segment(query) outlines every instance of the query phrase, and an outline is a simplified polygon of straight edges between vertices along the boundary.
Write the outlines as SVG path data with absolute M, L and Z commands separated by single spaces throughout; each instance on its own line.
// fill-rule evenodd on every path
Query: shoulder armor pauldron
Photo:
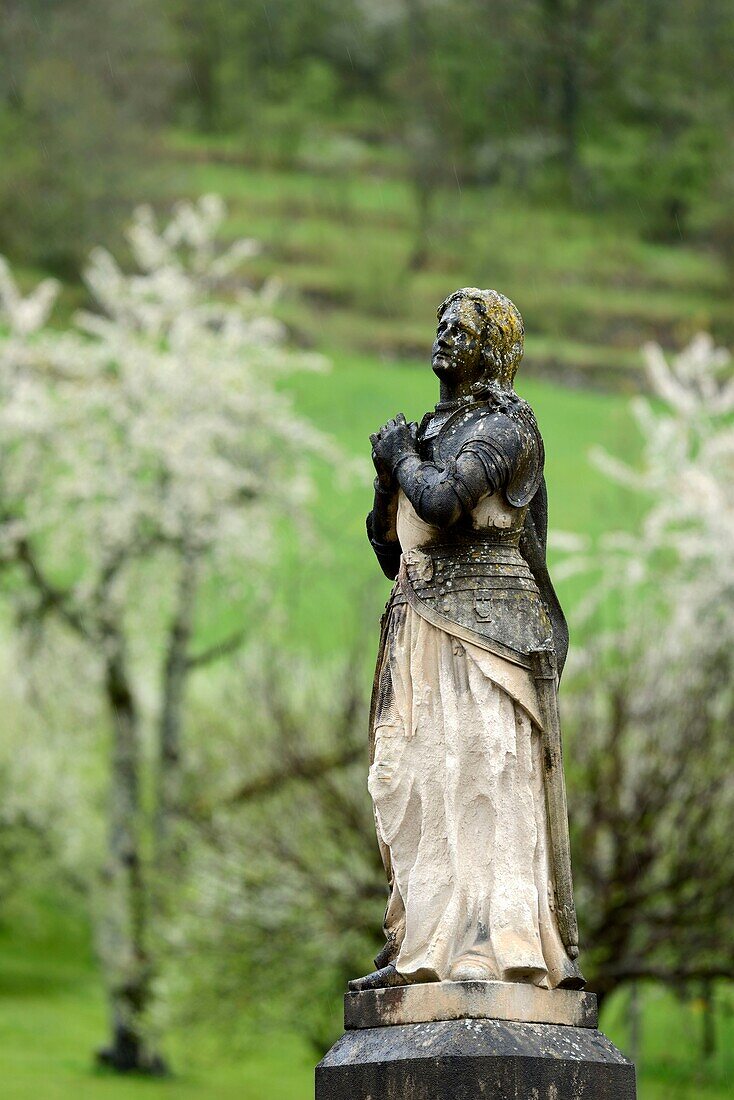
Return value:
M 524 507 L 534 497 L 543 475 L 544 449 L 542 438 L 531 407 L 516 395 L 510 394 L 501 400 L 492 399 L 457 409 L 444 424 L 436 438 L 435 455 L 442 464 L 457 456 L 463 446 L 472 440 L 483 441 L 499 453 L 511 472 L 503 493 L 511 506 Z

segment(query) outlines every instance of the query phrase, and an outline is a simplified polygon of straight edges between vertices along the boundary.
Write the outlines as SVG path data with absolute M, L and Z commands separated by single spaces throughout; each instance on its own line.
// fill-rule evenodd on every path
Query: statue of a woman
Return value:
M 352 991 L 426 981 L 492 980 L 530 983 L 547 988 L 581 988 L 557 707 L 557 680 L 567 652 L 567 626 L 545 566 L 547 520 L 543 444 L 531 407 L 514 392 L 513 380 L 523 353 L 523 322 L 515 305 L 496 291 L 465 288 L 449 296 L 440 307 L 431 364 L 440 381 L 440 402 L 418 427 L 399 415 L 371 437 L 376 470 L 374 507 L 367 520 L 369 538 L 385 574 L 396 581 L 384 618 L 371 717 L 372 753 L 369 788 L 391 893 L 385 917 L 386 946 L 376 960 L 377 971 L 349 984 Z

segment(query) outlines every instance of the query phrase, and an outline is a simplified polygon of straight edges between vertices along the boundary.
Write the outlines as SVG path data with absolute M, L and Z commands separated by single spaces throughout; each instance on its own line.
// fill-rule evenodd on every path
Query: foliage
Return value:
M 253 242 L 241 239 L 221 253 L 214 243 L 225 212 L 220 200 L 210 197 L 180 207 L 160 230 L 149 208 L 138 210 L 127 237 L 139 270 L 128 275 L 104 249 L 94 251 L 85 278 L 98 309 L 78 315 L 74 327 L 60 334 L 44 328 L 57 288 L 49 279 L 21 297 L 5 261 L 0 268 L 0 299 L 6 331 L 0 343 L 2 478 L 0 486 L 0 549 L 8 598 L 20 624 L 35 631 L 64 658 L 73 641 L 87 660 L 78 684 L 105 707 L 112 732 L 109 766 L 108 853 L 105 868 L 106 903 L 100 936 L 113 1016 L 112 1064 L 132 1049 L 132 1068 L 157 1069 L 161 1064 L 145 1046 L 145 1020 L 156 966 L 151 918 L 166 916 L 168 890 L 185 870 L 183 826 L 188 776 L 183 736 L 187 683 L 192 673 L 238 649 L 246 632 L 242 624 L 224 634 L 216 613 L 225 602 L 231 610 L 262 607 L 270 539 L 285 514 L 297 521 L 310 490 L 309 457 L 338 457 L 329 440 L 296 414 L 276 381 L 286 370 L 320 366 L 320 361 L 286 351 L 281 327 L 269 315 L 271 284 L 256 293 L 237 281 L 237 269 L 253 253 Z M 146 711 L 150 713 L 155 749 L 151 761 L 141 742 Z M 198 606 L 201 592 L 210 592 L 206 616 Z
M 5 154 L 0 188 L 0 251 L 67 277 L 77 278 L 88 249 L 100 238 L 110 240 L 129 201 L 130 180 L 143 174 L 142 156 L 166 110 L 176 66 L 166 15 L 161 6 L 134 0 L 61 0 L 50 6 L 40 0 L 11 0 L 4 5 L 0 39 L 0 138 Z
M 728 916 L 734 903 L 732 854 L 728 838 L 734 825 L 734 797 L 729 779 L 730 733 L 734 716 L 734 560 L 734 427 L 734 388 L 729 355 L 702 334 L 669 363 L 657 345 L 646 348 L 648 375 L 657 403 L 638 398 L 634 407 L 644 444 L 641 470 L 601 453 L 596 458 L 604 470 L 632 493 L 641 492 L 650 503 L 639 531 L 632 535 L 613 533 L 601 539 L 602 574 L 592 605 L 600 611 L 587 626 L 585 647 L 578 652 L 568 701 L 571 735 L 568 751 L 573 788 L 576 865 L 585 934 L 592 949 L 593 985 L 604 994 L 630 978 L 657 978 L 681 986 L 734 974 L 734 948 Z
M 153 6 L 137 1 L 62 0 L 52 6 L 11 0 L 0 34 L 0 133 L 8 156 L 0 194 L 0 247 L 18 257 L 75 276 L 88 246 L 115 225 L 133 174 L 138 196 L 147 185 L 141 155 L 158 151 L 161 122 L 231 139 L 228 154 L 236 161 L 289 167 L 315 165 L 323 175 L 348 174 L 355 157 L 381 174 L 398 174 L 410 184 L 413 200 L 412 267 L 431 267 L 436 199 L 472 182 L 503 186 L 533 196 L 617 211 L 650 238 L 678 241 L 704 234 L 718 248 L 718 225 L 726 210 L 719 195 L 729 189 L 727 157 L 733 103 L 729 75 L 734 57 L 734 16 L 727 0 L 687 0 L 665 7 L 656 0 L 504 0 L 488 5 L 477 0 L 309 0 L 164 0 Z
M 555 191 L 579 201 L 641 210 L 649 234 L 674 239 L 693 231 L 692 212 L 706 203 L 711 182 L 718 172 L 718 151 L 732 112 L 731 88 L 726 80 L 734 49 L 734 18 L 726 0 L 689 0 L 664 7 L 655 0 L 502 0 L 489 6 L 476 0 L 384 0 L 380 2 L 314 0 L 306 6 L 291 2 L 199 3 L 170 0 L 191 81 L 183 83 L 179 102 L 182 122 L 210 131 L 243 132 L 249 154 L 278 164 L 300 162 L 323 130 L 347 132 L 372 144 L 396 148 L 402 169 L 416 189 L 417 247 L 425 248 L 427 191 L 479 176 L 547 195 Z

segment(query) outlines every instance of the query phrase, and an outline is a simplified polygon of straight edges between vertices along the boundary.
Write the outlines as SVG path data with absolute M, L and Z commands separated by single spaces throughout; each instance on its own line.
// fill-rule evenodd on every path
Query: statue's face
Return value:
M 441 317 L 432 351 L 432 369 L 440 380 L 455 384 L 476 381 L 483 372 L 481 340 L 484 324 L 475 302 L 461 298 L 451 302 Z

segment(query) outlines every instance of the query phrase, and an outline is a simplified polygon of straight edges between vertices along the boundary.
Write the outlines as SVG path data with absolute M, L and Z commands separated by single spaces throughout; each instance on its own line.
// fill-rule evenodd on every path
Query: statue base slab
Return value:
M 597 997 L 592 993 L 562 989 L 546 990 L 528 983 L 513 983 L 494 981 L 444 981 L 349 993 L 344 997 L 344 1021 L 346 1030 L 463 1019 L 490 1019 L 529 1023 L 542 1023 L 591 1028 L 597 1028 Z
M 637 1100 L 634 1065 L 622 1055 L 606 1037 L 593 1028 L 484 1019 L 462 1019 L 351 1029 L 334 1045 L 316 1069 L 316 1100 L 517 1100 Z

